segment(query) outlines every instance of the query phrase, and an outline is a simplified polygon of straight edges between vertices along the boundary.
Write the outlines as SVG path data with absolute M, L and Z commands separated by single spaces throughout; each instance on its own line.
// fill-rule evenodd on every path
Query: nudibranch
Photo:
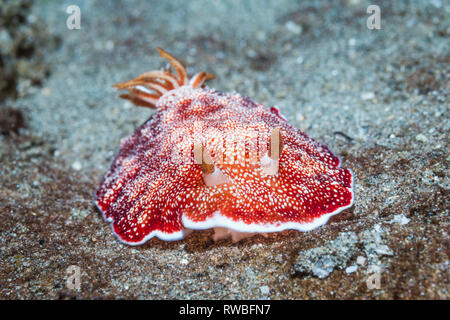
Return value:
M 155 113 L 130 136 L 121 141 L 119 152 L 105 176 L 96 194 L 96 204 L 120 240 L 131 245 L 141 244 L 155 236 L 164 240 L 179 240 L 192 230 L 214 228 L 214 240 L 231 237 L 234 242 L 257 233 L 265 234 L 290 229 L 308 231 L 325 224 L 330 217 L 351 206 L 353 202 L 353 179 L 351 170 L 341 167 L 341 160 L 326 146 L 315 141 L 298 129 L 290 125 L 276 107 L 267 107 L 237 93 L 223 93 L 205 86 L 204 82 L 215 77 L 207 72 L 200 72 L 189 78 L 183 63 L 165 51 L 159 48 L 160 56 L 167 59 L 176 73 L 166 70 L 146 72 L 134 79 L 116 84 L 115 88 L 128 91 L 120 97 L 130 100 L 136 105 L 156 109 Z

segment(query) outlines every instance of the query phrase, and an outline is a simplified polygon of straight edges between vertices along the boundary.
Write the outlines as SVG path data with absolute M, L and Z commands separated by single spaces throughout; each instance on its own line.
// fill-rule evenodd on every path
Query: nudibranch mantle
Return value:
M 168 59 L 177 74 L 166 71 L 149 71 L 132 80 L 114 85 L 119 89 L 124 89 L 129 92 L 120 96 L 138 105 L 157 109 L 156 113 L 130 136 L 121 141 L 119 152 L 105 176 L 96 194 L 96 203 L 106 220 L 111 222 L 113 230 L 120 240 L 131 245 L 141 244 L 155 236 L 164 240 L 179 240 L 192 230 L 215 228 L 214 241 L 231 236 L 234 242 L 257 233 L 263 234 L 290 229 L 308 231 L 325 224 L 330 217 L 351 206 L 353 202 L 353 179 L 351 170 L 340 167 L 341 161 L 327 146 L 318 143 L 288 123 L 275 107 L 268 108 L 236 93 L 224 93 L 205 87 L 203 82 L 214 77 L 210 74 L 201 71 L 189 80 L 183 63 L 159 48 L 161 56 Z

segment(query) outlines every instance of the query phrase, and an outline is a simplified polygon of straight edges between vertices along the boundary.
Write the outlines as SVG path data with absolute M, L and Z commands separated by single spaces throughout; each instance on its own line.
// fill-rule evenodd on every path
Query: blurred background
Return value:
M 25 298 L 235 298 L 306 299 L 329 298 L 366 299 L 449 298 L 449 135 L 450 4 L 446 1 L 367 1 L 361 0 L 315 1 L 272 0 L 110 1 L 0 0 L 0 299 Z M 247 239 L 235 245 L 228 241 L 211 243 L 208 231 L 194 233 L 183 241 L 166 243 L 155 238 L 139 248 L 120 244 L 93 204 L 93 194 L 118 149 L 119 142 L 153 114 L 152 110 L 136 107 L 119 98 L 112 84 L 167 65 L 156 53 L 159 46 L 186 62 L 189 74 L 203 70 L 217 75 L 208 85 L 221 91 L 236 91 L 266 105 L 276 105 L 290 123 L 331 148 L 355 174 L 355 204 L 321 228 L 307 233 L 292 231 Z M 81 286 L 78 291 L 66 287 L 67 268 L 72 265 L 81 267 Z M 366 12 L 370 4 L 380 7 L 379 28 L 369 28 L 373 12 Z M 376 275 L 380 286 L 367 285 Z

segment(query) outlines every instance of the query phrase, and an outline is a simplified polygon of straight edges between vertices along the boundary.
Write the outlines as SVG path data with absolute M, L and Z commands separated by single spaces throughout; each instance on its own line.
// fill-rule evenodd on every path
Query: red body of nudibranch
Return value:
M 181 62 L 159 48 L 161 56 L 167 58 L 177 72 L 177 77 L 168 71 L 150 71 L 132 80 L 115 85 L 120 89 L 125 89 L 130 92 L 121 96 L 132 101 L 137 105 L 156 108 L 157 112 L 130 136 L 121 142 L 120 150 L 96 193 L 96 203 L 106 219 L 111 222 L 115 234 L 123 241 L 129 244 L 140 244 L 155 236 L 165 240 L 181 240 L 188 230 L 215 228 L 215 239 L 231 235 L 235 241 L 243 234 L 264 233 L 292 229 L 307 231 L 326 223 L 329 217 L 352 205 L 353 199 L 351 170 L 340 167 L 340 160 L 327 147 L 316 142 L 287 122 L 274 107 L 268 108 L 236 93 L 223 93 L 202 86 L 203 82 L 213 76 L 203 72 L 189 79 Z

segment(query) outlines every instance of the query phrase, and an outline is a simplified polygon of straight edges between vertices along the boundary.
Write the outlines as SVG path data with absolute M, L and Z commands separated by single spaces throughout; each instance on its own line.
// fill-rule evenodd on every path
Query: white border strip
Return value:
M 109 222 L 113 233 L 118 239 L 121 242 L 128 245 L 135 246 L 143 244 L 155 236 L 162 240 L 167 241 L 172 241 L 181 240 L 191 231 L 186 229 L 177 232 L 171 233 L 165 233 L 159 230 L 155 230 L 146 236 L 139 242 L 129 242 L 122 239 L 119 234 L 114 231 L 114 225 L 113 227 L 114 222 L 113 218 L 109 217 L 108 219 L 105 215 L 105 212 L 103 212 L 98 204 L 98 200 L 96 200 L 95 203 L 97 207 L 102 214 L 103 218 L 106 222 Z
M 292 222 L 269 224 L 255 224 L 257 223 L 248 224 L 241 221 L 235 221 L 221 214 L 221 211 L 216 211 L 213 217 L 207 220 L 198 222 L 194 221 L 183 215 L 182 220 L 184 227 L 191 229 L 208 229 L 216 227 L 222 227 L 231 229 L 240 232 L 255 233 L 278 232 L 288 229 L 292 229 L 304 232 L 313 230 L 327 223 L 327 222 L 331 216 L 335 215 L 352 206 L 354 202 L 354 193 L 353 189 L 354 181 L 354 176 L 352 171 L 348 169 L 352 176 L 352 181 L 350 190 L 351 194 L 351 201 L 349 205 L 340 208 L 332 212 L 316 218 L 311 222 L 307 223 Z
M 97 199 L 95 202 L 97 207 L 100 211 L 105 221 L 109 222 L 113 232 L 119 240 L 121 242 L 128 245 L 135 246 L 143 244 L 155 236 L 162 240 L 169 241 L 174 241 L 183 239 L 188 234 L 193 230 L 200 230 L 209 229 L 217 227 L 222 227 L 231 229 L 238 232 L 257 233 L 264 233 L 277 232 L 289 229 L 297 230 L 303 232 L 310 231 L 319 227 L 327 223 L 329 218 L 352 206 L 354 202 L 354 175 L 351 169 L 346 169 L 350 171 L 352 179 L 350 191 L 351 193 L 351 201 L 349 205 L 340 208 L 330 213 L 321 216 L 308 223 L 290 222 L 274 224 L 258 224 L 254 223 L 250 224 L 240 221 L 235 221 L 223 215 L 218 211 L 215 212 L 213 217 L 204 221 L 196 222 L 190 219 L 183 214 L 182 219 L 182 223 L 185 229 L 172 233 L 165 233 L 159 230 L 155 230 L 146 236 L 139 242 L 128 242 L 122 239 L 114 230 L 113 224 L 114 222 L 112 218 L 106 218 L 105 214 L 100 208 Z

